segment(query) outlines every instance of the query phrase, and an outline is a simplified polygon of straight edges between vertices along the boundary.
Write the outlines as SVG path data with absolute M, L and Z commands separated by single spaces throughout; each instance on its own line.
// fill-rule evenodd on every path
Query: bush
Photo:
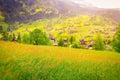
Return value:
M 112 44 L 114 50 L 120 53 L 120 24 L 117 28 L 117 31 Z
M 35 31 L 30 32 L 30 41 L 32 44 L 39 45 L 48 45 L 50 40 L 45 33 L 38 29 L 33 30 Z
M 72 48 L 81 48 L 81 47 L 80 43 L 76 42 L 75 41 L 72 45 Z
M 94 45 L 94 49 L 97 50 L 104 50 L 105 49 L 105 45 L 103 40 L 100 34 L 97 34 L 97 35 Z

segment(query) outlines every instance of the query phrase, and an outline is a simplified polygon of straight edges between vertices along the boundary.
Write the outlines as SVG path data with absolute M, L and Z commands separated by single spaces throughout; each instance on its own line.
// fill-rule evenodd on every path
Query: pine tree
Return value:
M 58 46 L 64 46 L 64 43 L 61 37 L 58 43 Z
M 70 41 L 71 44 L 73 44 L 73 43 L 75 40 L 76 39 L 72 36 L 71 36 L 69 41 Z
M 14 33 L 13 34 L 13 40 L 11 41 L 15 41 L 16 39 L 16 37 Z
M 7 41 L 9 37 L 8 38 L 8 34 L 5 30 L 3 33 L 2 31 L 2 40 Z
M 12 34 L 10 34 L 8 40 L 11 41 L 13 40 L 13 38 Z
M 21 34 L 19 33 L 17 38 L 17 42 L 21 43 Z

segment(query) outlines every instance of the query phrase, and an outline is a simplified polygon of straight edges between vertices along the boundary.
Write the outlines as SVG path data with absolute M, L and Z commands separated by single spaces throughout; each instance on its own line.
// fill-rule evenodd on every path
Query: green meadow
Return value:
M 88 50 L 80 49 L 67 48 L 63 47 L 43 46 L 39 46 L 23 44 L 16 43 L 12 42 L 8 42 L 0 41 L 0 80 L 120 80 L 120 54 L 115 52 L 103 51 Z

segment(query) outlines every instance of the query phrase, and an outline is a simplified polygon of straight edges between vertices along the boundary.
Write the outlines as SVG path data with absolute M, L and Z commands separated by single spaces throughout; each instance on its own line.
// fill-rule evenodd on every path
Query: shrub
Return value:
M 72 48 L 81 48 L 81 47 L 80 43 L 76 42 L 75 41 L 72 45 Z

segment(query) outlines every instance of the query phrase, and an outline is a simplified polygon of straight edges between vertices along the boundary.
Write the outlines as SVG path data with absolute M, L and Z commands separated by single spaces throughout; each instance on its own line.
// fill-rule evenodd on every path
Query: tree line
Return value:
M 2 40 L 9 41 L 7 40 L 11 41 L 15 41 L 21 43 L 31 44 L 36 45 L 50 45 L 51 43 L 50 44 L 50 39 L 42 30 L 36 29 L 31 32 L 28 33 L 30 34 L 24 34 L 22 37 L 20 33 L 17 35 L 17 38 L 16 36 L 13 32 L 13 34 L 9 34 L 6 32 L 2 32 Z M 71 36 L 70 38 L 65 41 L 62 37 L 58 40 L 58 45 L 56 46 L 67 47 L 68 47 L 68 45 L 72 47 L 73 48 L 86 48 L 83 46 L 78 42 L 76 40 L 74 36 Z M 116 33 L 113 40 L 110 44 L 111 47 L 112 45 L 113 50 L 114 50 L 120 53 L 120 25 L 118 25 Z M 94 50 L 105 50 L 105 46 L 106 46 L 104 42 L 104 39 L 102 39 L 101 35 L 98 33 L 95 40 L 94 39 L 94 43 L 93 46 L 92 46 Z
M 43 30 L 35 29 L 34 31 L 27 33 L 29 34 L 24 34 L 22 37 L 20 33 L 16 36 L 13 32 L 13 34 L 8 34 L 8 33 L 4 31 L 3 33 L 2 31 L 2 40 L 7 41 L 11 41 L 16 42 L 29 44 L 38 45 L 49 45 L 50 41 L 48 36 L 43 32 L 41 31 Z

